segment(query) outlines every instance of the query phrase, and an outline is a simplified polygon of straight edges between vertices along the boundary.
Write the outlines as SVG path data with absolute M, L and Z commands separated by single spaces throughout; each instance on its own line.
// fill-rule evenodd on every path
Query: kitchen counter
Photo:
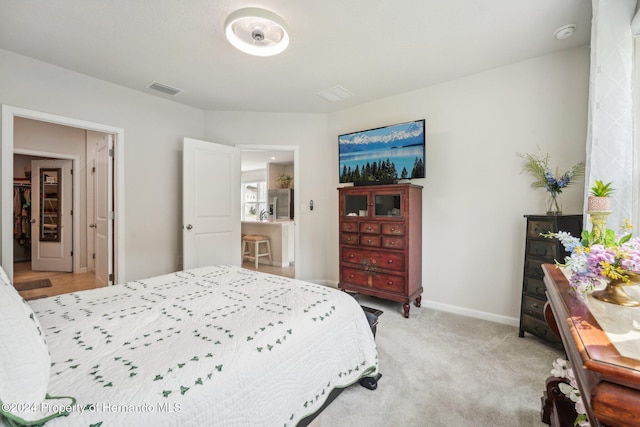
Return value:
M 294 228 L 295 222 L 291 220 L 275 220 L 273 221 L 241 221 L 241 233 L 244 235 L 248 234 L 259 235 L 269 237 L 272 256 L 274 266 L 285 267 L 291 265 L 294 261 Z M 259 262 L 269 262 L 265 257 L 260 257 Z M 253 247 L 249 250 L 253 253 Z

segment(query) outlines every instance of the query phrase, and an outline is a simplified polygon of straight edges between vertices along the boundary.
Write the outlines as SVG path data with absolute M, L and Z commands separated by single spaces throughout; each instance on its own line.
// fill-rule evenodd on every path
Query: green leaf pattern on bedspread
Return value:
M 32 302 L 47 339 L 52 359 L 50 395 L 76 395 L 79 407 L 94 409 L 90 411 L 71 411 L 68 417 L 52 420 L 47 426 L 101 425 L 105 426 L 162 424 L 243 425 L 239 413 L 262 425 L 293 425 L 320 406 L 334 387 L 344 387 L 377 370 L 377 352 L 366 319 L 356 302 L 346 294 L 323 286 L 228 266 L 216 266 L 170 274 L 101 289 L 57 296 Z M 148 412 L 122 409 L 149 404 L 154 410 Z M 280 380 L 294 389 L 285 393 L 279 384 Z M 167 411 L 169 403 L 180 410 Z M 360 317 L 357 322 L 350 320 L 353 316 Z M 334 316 L 336 323 L 327 324 Z

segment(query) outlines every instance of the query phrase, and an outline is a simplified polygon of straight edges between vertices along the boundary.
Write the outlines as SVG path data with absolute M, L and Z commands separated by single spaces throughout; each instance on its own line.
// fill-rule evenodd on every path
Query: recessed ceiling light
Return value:
M 257 56 L 269 56 L 276 55 L 284 51 L 287 47 L 289 43 L 289 37 L 284 20 L 277 15 L 264 9 L 256 8 L 244 8 L 236 11 L 229 15 L 225 23 L 225 34 L 229 42 L 236 48 L 245 53 Z
M 560 40 L 565 39 L 571 37 L 574 33 L 576 29 L 576 25 L 572 24 L 571 24 L 560 27 L 554 33 L 555 38 L 556 38 Z

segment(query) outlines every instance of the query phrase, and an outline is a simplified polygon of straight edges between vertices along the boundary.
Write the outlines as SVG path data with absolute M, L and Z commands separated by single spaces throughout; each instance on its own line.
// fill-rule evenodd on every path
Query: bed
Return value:
M 321 408 L 330 393 L 377 374 L 378 362 L 374 338 L 362 308 L 347 294 L 328 287 L 230 266 L 212 266 L 169 274 L 110 287 L 55 296 L 25 303 L 18 295 L 20 307 L 16 308 L 10 285 L 0 287 L 0 310 L 4 310 L 15 333 L 0 328 L 0 340 L 25 340 L 15 334 L 28 335 L 28 341 L 0 345 L 3 366 L 0 370 L 0 394 L 4 423 L 10 425 L 14 422 L 46 423 L 46 427 L 147 425 L 162 426 L 294 426 Z M 3 272 L 0 282 L 9 282 Z M 16 317 L 27 317 L 19 325 Z

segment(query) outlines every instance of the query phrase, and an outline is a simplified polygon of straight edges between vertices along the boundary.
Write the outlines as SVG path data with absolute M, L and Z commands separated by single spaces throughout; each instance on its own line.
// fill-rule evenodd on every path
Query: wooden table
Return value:
M 595 318 L 583 296 L 572 290 L 563 272 L 553 265 L 545 264 L 544 269 L 548 300 L 545 310 L 545 317 L 550 327 L 558 332 L 562 340 L 565 350 L 573 368 L 592 426 L 604 425 L 612 427 L 617 426 L 640 426 L 640 358 L 631 357 L 622 355 Z M 573 419 L 576 415 L 567 413 L 571 408 L 564 405 L 562 396 L 554 396 L 553 386 L 547 390 L 543 404 L 543 420 L 551 425 L 564 426 L 567 419 Z M 640 310 L 632 308 L 626 310 L 635 310 L 640 321 Z M 625 323 L 620 318 L 620 324 Z

